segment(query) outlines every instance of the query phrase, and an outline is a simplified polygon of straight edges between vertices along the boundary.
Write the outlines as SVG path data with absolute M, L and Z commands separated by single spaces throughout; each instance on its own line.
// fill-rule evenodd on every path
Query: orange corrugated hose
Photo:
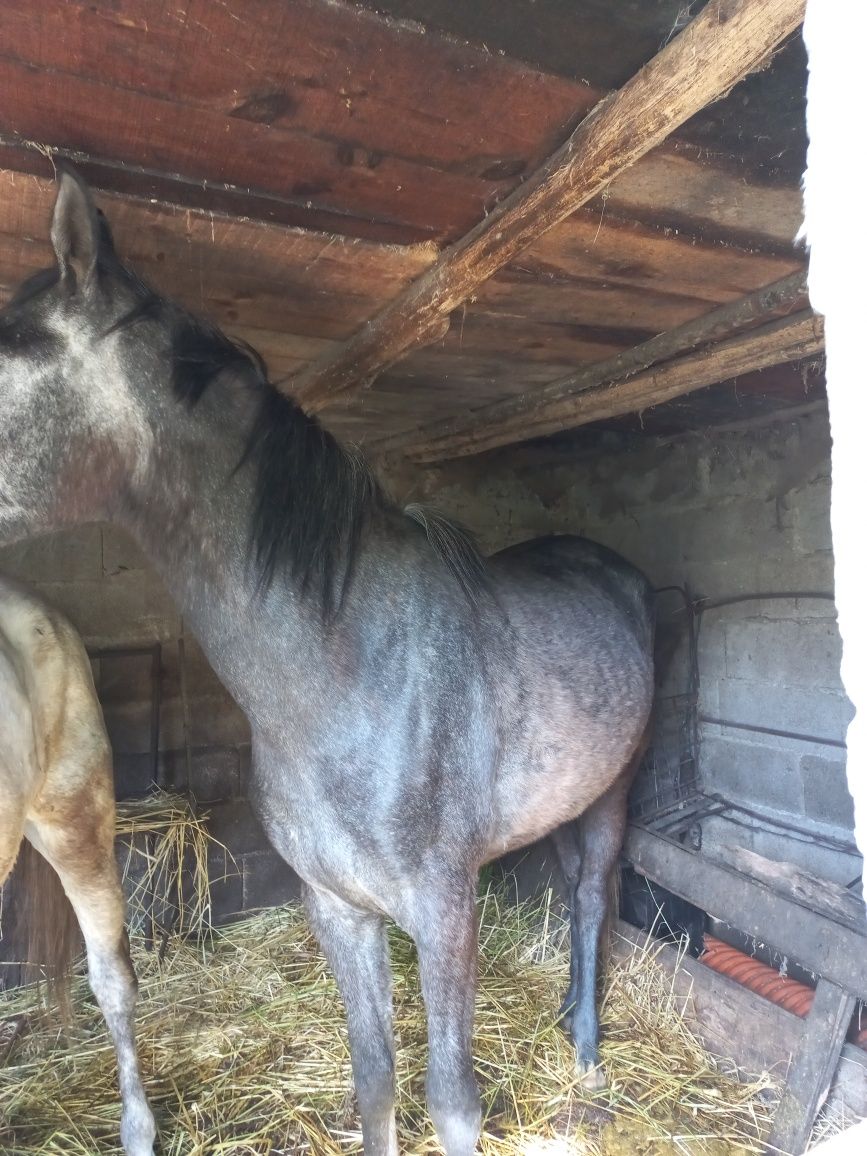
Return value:
M 815 993 L 809 986 L 779 974 L 777 970 L 712 936 L 705 933 L 701 961 L 714 970 L 733 979 L 754 992 L 800 1017 L 806 1017 L 812 1006 Z M 867 1050 L 867 1027 L 861 1027 L 860 1018 L 856 1013 L 848 1037 L 851 1041 Z

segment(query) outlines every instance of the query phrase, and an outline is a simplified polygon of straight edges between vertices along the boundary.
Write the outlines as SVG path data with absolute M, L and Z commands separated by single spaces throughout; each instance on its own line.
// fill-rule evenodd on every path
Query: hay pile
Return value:
M 756 1151 L 769 1117 L 770 1080 L 741 1085 L 720 1072 L 687 1031 L 665 973 L 641 952 L 609 972 L 603 1006 L 604 1060 L 611 1086 L 606 1092 L 587 1097 L 575 1083 L 571 1045 L 552 1021 L 569 971 L 564 929 L 543 904 L 514 907 L 491 889 L 480 900 L 482 960 L 477 1008 L 475 1053 L 487 1114 L 482 1150 L 488 1156 L 605 1156 Z M 133 941 L 140 984 L 138 1035 L 145 1075 L 167 1156 L 198 1156 L 360 1152 L 361 1141 L 352 1098 L 350 1066 L 342 1009 L 333 981 L 297 908 L 270 911 L 192 940 L 174 936 L 163 955 Z M 15 1042 L 0 1075 L 0 1150 L 11 1155 L 116 1153 L 119 1112 L 113 1052 L 83 978 L 76 979 L 76 1019 L 71 1040 L 64 1042 L 57 1021 L 26 988 L 0 997 L 0 1021 L 23 1014 L 29 1027 Z M 439 1151 L 423 1108 L 425 1031 L 415 955 L 408 940 L 397 931 L 392 935 L 399 1086 L 398 1123 L 403 1153 Z
M 197 814 L 188 797 L 156 790 L 144 798 L 124 801 L 117 803 L 116 829 L 118 857 L 127 898 L 130 932 L 151 935 L 156 931 L 200 938 L 211 925 L 209 848 L 220 845 L 227 868 L 231 855 L 208 834 L 206 816 Z

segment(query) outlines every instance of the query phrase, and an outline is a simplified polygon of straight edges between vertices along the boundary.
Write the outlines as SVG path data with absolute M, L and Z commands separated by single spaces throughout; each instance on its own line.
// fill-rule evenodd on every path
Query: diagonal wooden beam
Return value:
M 603 190 L 623 170 L 664 140 L 672 131 L 765 62 L 776 47 L 802 23 L 806 0 L 710 0 L 700 14 L 626 85 L 595 107 L 547 164 L 504 200 L 488 217 L 442 255 L 424 275 L 332 354 L 313 363 L 292 382 L 292 391 L 308 411 L 318 411 L 339 395 L 362 388 L 413 346 L 434 340 L 447 330 L 449 314 L 479 286 L 535 240 Z
M 471 433 L 404 445 L 401 452 L 412 461 L 432 462 L 472 455 L 507 444 L 512 444 L 647 408 L 711 385 L 751 372 L 817 355 L 824 350 L 823 321 L 808 310 L 799 313 L 714 344 L 698 352 L 670 360 L 613 385 L 607 383 L 547 404 L 536 413 L 522 414 L 507 427 L 496 426 L 487 431 L 481 422 Z
M 461 456 L 522 441 L 562 427 L 564 413 L 581 414 L 581 406 L 571 407 L 567 403 L 602 387 L 612 387 L 641 371 L 730 336 L 747 326 L 772 320 L 779 312 L 807 306 L 806 270 L 801 270 L 604 360 L 587 365 L 570 375 L 525 393 L 495 401 L 459 415 L 435 421 L 411 433 L 403 432 L 366 443 L 369 450 L 377 454 L 395 451 L 407 456 L 440 454 L 444 458 Z

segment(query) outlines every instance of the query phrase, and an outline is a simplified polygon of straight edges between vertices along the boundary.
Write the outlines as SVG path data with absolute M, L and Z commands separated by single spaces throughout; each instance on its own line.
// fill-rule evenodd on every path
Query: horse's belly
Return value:
M 524 752 L 514 752 L 504 762 L 497 780 L 495 803 L 496 821 L 492 829 L 487 858 L 492 859 L 506 852 L 535 842 L 563 823 L 578 818 L 612 785 L 628 764 L 641 732 L 630 729 L 615 741 L 609 736 L 603 745 L 589 744 L 580 748 L 552 743 L 540 743 Z

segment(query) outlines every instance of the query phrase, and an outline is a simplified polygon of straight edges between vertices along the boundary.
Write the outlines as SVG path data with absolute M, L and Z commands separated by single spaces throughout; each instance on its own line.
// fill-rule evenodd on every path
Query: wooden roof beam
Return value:
M 421 443 L 416 440 L 400 449 L 406 457 L 417 462 L 434 462 L 472 455 L 503 445 L 516 443 L 646 409 L 697 390 L 748 373 L 815 356 L 824 351 L 823 321 L 809 309 L 718 342 L 700 351 L 670 360 L 613 385 L 606 383 L 540 406 L 536 412 L 525 413 L 513 421 L 507 432 L 502 425 L 486 430 L 482 421 L 472 434 Z
M 429 270 L 337 350 L 309 366 L 291 383 L 295 396 L 311 413 L 322 409 L 340 395 L 359 390 L 414 346 L 437 339 L 447 330 L 450 313 L 471 296 L 474 290 L 543 234 L 602 191 L 623 170 L 660 143 L 681 124 L 764 63 L 772 52 L 803 22 L 805 0 L 712 0 L 698 16 L 622 88 L 599 103 L 546 165 L 516 189 L 489 216 L 444 253 Z
M 367 447 L 376 454 L 395 451 L 419 461 L 443 460 L 469 455 L 585 424 L 600 397 L 610 395 L 610 403 L 616 406 L 621 395 L 617 386 L 643 371 L 729 337 L 748 326 L 770 321 L 782 311 L 807 307 L 806 270 L 800 270 L 602 361 L 586 365 L 568 376 L 529 391 L 484 405 L 467 413 L 433 422 L 422 428 L 372 441 Z M 644 373 L 641 380 L 649 382 L 655 378 Z M 711 383 L 702 380 L 695 388 Z

